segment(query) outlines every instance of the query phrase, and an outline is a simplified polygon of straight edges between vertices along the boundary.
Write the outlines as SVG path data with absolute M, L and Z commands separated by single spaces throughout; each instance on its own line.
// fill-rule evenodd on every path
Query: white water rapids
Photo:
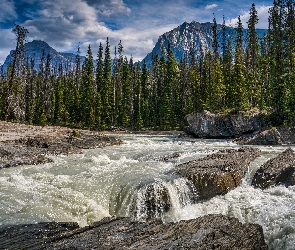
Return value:
M 257 223 L 262 225 L 265 237 L 270 249 L 295 249 L 295 187 L 285 187 L 279 186 L 265 190 L 255 189 L 250 186 L 251 178 L 258 167 L 270 158 L 274 157 L 284 150 L 285 146 L 276 147 L 264 146 L 259 147 L 262 151 L 262 155 L 252 163 L 242 185 L 224 196 L 218 196 L 208 201 L 202 202 L 194 202 L 197 197 L 191 184 L 184 179 L 172 174 L 178 164 L 210 154 L 224 148 L 239 148 L 234 143 L 224 140 L 179 139 L 175 136 L 169 135 L 127 135 L 116 135 L 125 142 L 121 145 L 106 147 L 101 149 L 85 150 L 82 155 L 59 156 L 52 157 L 55 163 L 33 166 L 22 166 L 0 170 L 0 226 L 7 225 L 32 223 L 44 221 L 77 221 L 81 227 L 87 225 L 111 215 L 124 216 L 131 216 L 136 219 L 143 220 L 147 218 L 148 212 L 146 197 L 151 201 L 162 202 L 157 195 L 164 187 L 168 192 L 171 205 L 169 212 L 161 207 L 154 207 L 154 216 L 162 218 L 164 222 L 190 219 L 212 213 L 219 213 L 235 217 L 244 223 Z M 177 152 L 180 156 L 164 162 L 164 158 L 172 155 Z

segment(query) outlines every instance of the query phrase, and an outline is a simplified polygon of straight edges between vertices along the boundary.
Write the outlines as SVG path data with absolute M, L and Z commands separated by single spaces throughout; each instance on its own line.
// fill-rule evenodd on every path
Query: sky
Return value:
M 256 28 L 268 28 L 268 9 L 272 6 L 273 0 L 260 0 L 256 2 L 252 0 L 222 0 L 218 1 L 204 0 L 172 0 L 168 1 L 162 0 L 0 0 L 0 64 L 2 64 L 10 51 L 16 47 L 15 36 L 12 31 L 14 23 L 26 28 L 29 32 L 26 41 L 41 40 L 46 42 L 59 52 L 76 52 L 79 45 L 82 56 L 90 43 L 95 59 L 100 42 L 104 47 L 107 36 L 113 52 L 121 39 L 124 50 L 123 54 L 128 57 L 132 56 L 134 61 L 142 60 L 152 50 L 160 35 L 173 29 L 185 22 L 212 22 L 215 14 L 217 22 L 221 24 L 224 16 L 227 25 L 235 26 L 239 15 L 246 29 L 249 16 L 249 11 L 253 2 L 258 12 L 259 22 Z

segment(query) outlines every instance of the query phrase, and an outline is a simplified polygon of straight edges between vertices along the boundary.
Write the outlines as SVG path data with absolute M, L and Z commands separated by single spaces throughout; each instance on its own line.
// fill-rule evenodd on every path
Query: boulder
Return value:
M 241 136 L 241 137 L 234 140 L 237 144 L 244 145 L 275 145 L 290 144 L 294 144 L 295 142 L 295 128 L 272 128 L 263 131 Z
M 198 138 L 234 138 L 239 136 L 243 134 L 250 133 L 255 131 L 259 131 L 264 124 L 263 114 L 259 112 L 252 111 L 246 112 L 240 111 L 235 114 L 214 114 L 207 111 L 190 115 L 187 118 L 189 125 L 187 129 L 188 133 L 192 134 Z
M 209 155 L 203 158 L 179 165 L 180 169 L 177 173 L 191 181 L 192 181 L 196 189 L 200 199 L 209 199 L 217 195 L 223 195 L 240 185 L 242 179 L 245 175 L 247 173 L 250 162 L 260 155 L 260 150 L 253 148 L 241 148 L 237 150 L 232 149 L 226 150 L 222 150 L 215 154 Z
M 268 161 L 259 168 L 256 172 L 252 180 L 252 186 L 260 188 L 265 189 L 272 186 L 280 185 L 284 185 L 287 187 L 291 185 L 295 185 L 295 155 L 294 151 L 290 148 L 289 148 L 283 152 L 276 157 Z
M 127 218 L 106 218 L 89 226 L 82 228 L 77 227 L 76 223 L 46 223 L 0 228 L 0 240 L 2 248 L 7 249 L 93 249 L 205 249 L 267 249 L 263 234 L 263 230 L 261 226 L 256 224 L 243 224 L 235 218 L 229 217 L 222 215 L 207 215 L 196 219 L 185 221 L 165 223 L 158 219 L 150 220 L 146 222 L 135 222 Z

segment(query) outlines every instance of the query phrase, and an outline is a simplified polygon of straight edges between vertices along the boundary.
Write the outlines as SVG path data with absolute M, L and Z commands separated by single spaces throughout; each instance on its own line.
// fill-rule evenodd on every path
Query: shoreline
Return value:
M 63 154 L 65 155 L 82 153 L 82 149 L 101 148 L 107 146 L 122 144 L 122 141 L 110 136 L 108 136 L 103 132 L 78 129 L 74 129 L 58 126 L 43 126 L 26 125 L 24 124 L 0 121 L 0 169 L 2 168 L 13 167 L 21 165 L 33 165 L 51 162 L 53 161 L 46 156 Z

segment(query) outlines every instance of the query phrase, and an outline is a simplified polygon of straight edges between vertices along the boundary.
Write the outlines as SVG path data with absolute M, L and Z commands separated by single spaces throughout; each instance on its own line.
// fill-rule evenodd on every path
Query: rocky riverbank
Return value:
M 120 144 L 123 142 L 112 137 L 106 136 L 99 132 L 76 129 L 74 130 L 69 128 L 52 126 L 44 126 L 46 127 L 27 125 L 0 121 L 0 168 L 12 167 L 20 165 L 29 164 L 31 165 L 44 163 L 53 161 L 47 156 L 51 155 L 66 154 L 64 155 L 82 153 L 82 149 L 87 149 Z
M 226 139 L 233 139 L 236 144 L 243 145 L 272 145 L 295 144 L 295 128 L 293 127 L 281 128 L 271 127 L 271 123 L 267 118 L 266 114 L 258 111 L 242 111 L 232 114 L 224 114 L 220 113 L 216 114 L 205 111 L 201 113 L 192 114 L 187 117 L 188 125 L 187 130 L 187 134 L 197 138 Z

